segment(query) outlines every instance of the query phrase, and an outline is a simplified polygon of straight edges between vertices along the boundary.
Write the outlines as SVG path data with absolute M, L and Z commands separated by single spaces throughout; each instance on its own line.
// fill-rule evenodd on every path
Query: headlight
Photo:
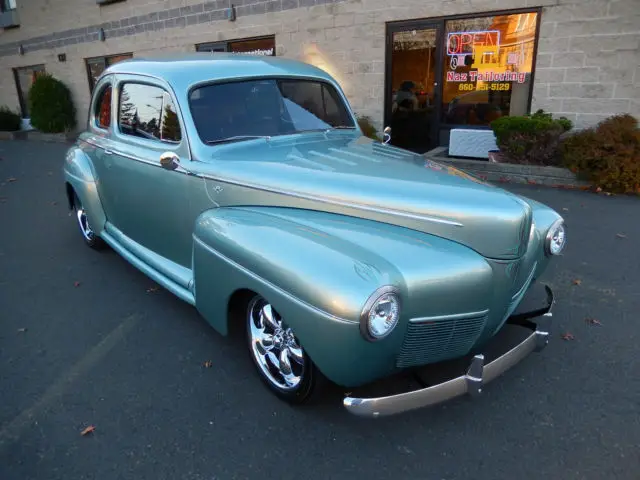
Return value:
M 400 315 L 400 301 L 397 288 L 390 286 L 384 286 L 375 291 L 369 298 L 366 303 L 361 314 L 360 321 L 360 330 L 362 334 L 367 340 L 374 341 L 379 340 L 389 335 L 398 323 Z
M 566 243 L 566 232 L 563 219 L 559 219 L 551 225 L 547 233 L 545 240 L 545 249 L 547 254 L 554 255 L 559 255 L 562 251 Z

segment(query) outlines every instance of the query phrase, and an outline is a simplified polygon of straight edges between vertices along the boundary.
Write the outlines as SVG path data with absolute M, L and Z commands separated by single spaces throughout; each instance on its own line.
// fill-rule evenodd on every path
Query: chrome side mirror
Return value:
M 384 128 L 383 133 L 383 142 L 384 144 L 388 144 L 390 142 L 391 138 L 391 127 L 388 126 Z
M 160 163 L 163 168 L 169 170 L 174 170 L 180 165 L 179 158 L 174 152 L 164 152 L 160 157 Z

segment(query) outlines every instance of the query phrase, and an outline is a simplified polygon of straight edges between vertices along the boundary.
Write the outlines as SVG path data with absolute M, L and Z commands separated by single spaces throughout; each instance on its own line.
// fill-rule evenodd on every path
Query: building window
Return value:
M 446 124 L 488 126 L 492 120 L 505 115 L 522 115 L 528 113 L 532 84 L 531 76 L 534 62 L 536 34 L 539 20 L 536 12 L 523 13 L 450 20 L 445 21 L 442 108 L 442 122 Z
M 175 107 L 170 95 L 160 87 L 137 83 L 124 83 L 121 89 L 118 112 L 119 120 L 118 125 L 121 132 L 126 135 L 130 135 L 146 139 L 170 142 L 179 142 L 181 138 L 181 131 Z
M 45 73 L 45 69 L 44 65 L 34 65 L 36 66 L 31 66 L 16 68 L 14 69 L 14 73 L 21 111 L 23 118 L 29 118 L 28 101 L 28 95 L 31 87 L 38 75 Z
M 268 36 L 266 37 L 261 37 L 229 41 L 204 43 L 195 45 L 197 52 L 228 52 L 244 54 L 275 56 L 275 36 Z
M 126 53 L 124 54 L 120 54 L 102 57 L 98 57 L 86 59 L 87 73 L 90 92 L 92 92 L 99 76 L 110 66 L 121 61 L 134 57 L 132 53 Z

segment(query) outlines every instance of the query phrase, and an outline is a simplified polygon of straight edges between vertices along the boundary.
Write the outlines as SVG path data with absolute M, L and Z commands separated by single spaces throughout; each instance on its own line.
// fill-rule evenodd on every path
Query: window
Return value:
M 181 131 L 178 118 L 174 104 L 169 94 L 162 88 L 145 84 L 133 83 L 125 83 L 122 87 L 120 96 L 118 113 L 120 131 L 124 134 L 152 140 L 156 140 L 168 142 L 179 142 L 181 138 Z
M 96 120 L 96 125 L 101 128 L 108 129 L 111 123 L 111 107 L 112 89 L 111 85 L 107 85 L 100 94 L 98 101 L 96 103 L 96 110 L 95 114 Z
M 90 92 L 92 92 L 98 77 L 110 66 L 121 61 L 132 58 L 134 56 L 130 53 L 124 53 L 126 54 L 121 54 L 103 57 L 98 57 L 86 59 L 87 72 Z
M 538 20 L 537 12 L 524 13 L 445 21 L 445 37 L 442 106 L 442 121 L 448 124 L 489 125 L 492 120 L 505 115 L 522 115 L 528 112 L 532 83 L 531 74 L 534 63 L 534 50 Z
M 290 79 L 263 79 L 215 84 L 197 88 L 190 94 L 190 106 L 196 127 L 203 142 L 210 143 L 229 140 L 233 137 L 286 135 L 300 132 L 336 128 L 356 128 L 347 107 L 335 89 L 329 84 L 317 81 Z
M 14 69 L 14 73 L 21 111 L 23 118 L 29 118 L 28 103 L 28 94 L 31 87 L 38 75 L 45 73 L 45 69 L 44 65 L 34 65 L 36 66 L 31 66 L 16 68 Z
M 196 45 L 196 51 L 201 52 L 227 52 L 247 54 L 271 56 L 275 56 L 275 36 L 264 37 L 236 40 L 225 42 L 213 42 L 200 44 Z
M 0 12 L 6 12 L 17 9 L 16 0 L 0 0 Z

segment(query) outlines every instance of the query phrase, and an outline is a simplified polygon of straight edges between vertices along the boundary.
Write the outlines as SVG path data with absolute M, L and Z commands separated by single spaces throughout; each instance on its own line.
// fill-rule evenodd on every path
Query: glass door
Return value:
M 387 32 L 387 50 L 385 118 L 385 124 L 391 127 L 391 144 L 422 154 L 438 145 L 438 124 L 441 105 L 441 47 L 441 23 L 422 23 L 414 25 L 390 26 Z

